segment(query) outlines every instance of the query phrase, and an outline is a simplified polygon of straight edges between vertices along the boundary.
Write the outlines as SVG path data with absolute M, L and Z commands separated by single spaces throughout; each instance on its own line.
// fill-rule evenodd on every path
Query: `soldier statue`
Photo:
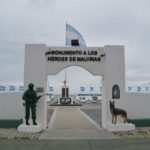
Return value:
M 31 108 L 32 115 L 33 125 L 37 125 L 36 120 L 36 108 L 37 98 L 38 100 L 37 95 L 37 93 L 34 89 L 34 85 L 33 83 L 29 83 L 28 88 L 24 93 L 22 98 L 25 102 L 25 113 L 26 125 L 30 125 L 29 122 L 30 114 L 30 110 Z

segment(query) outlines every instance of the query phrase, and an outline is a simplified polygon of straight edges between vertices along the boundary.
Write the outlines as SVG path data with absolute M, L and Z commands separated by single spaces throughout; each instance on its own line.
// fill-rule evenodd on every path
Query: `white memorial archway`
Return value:
M 55 75 L 61 70 L 67 67 L 72 66 L 79 66 L 86 69 L 91 73 L 96 76 L 103 76 L 102 83 L 103 88 L 102 101 L 102 127 L 106 129 L 110 130 L 111 126 L 111 115 L 109 105 L 109 101 L 112 100 L 112 89 L 114 85 L 118 85 L 120 90 L 120 94 L 119 101 L 123 101 L 125 96 L 125 71 L 124 50 L 124 46 L 115 46 L 93 47 L 82 48 L 76 47 L 49 47 L 44 44 L 25 44 L 25 60 L 24 77 L 24 81 L 25 89 L 27 89 L 28 83 L 33 82 L 36 87 L 39 94 L 46 93 L 46 87 L 47 83 L 46 79 L 47 75 Z M 47 105 L 46 100 L 43 96 L 38 103 L 37 108 L 37 120 L 38 124 L 41 124 L 43 129 L 45 129 L 47 124 Z

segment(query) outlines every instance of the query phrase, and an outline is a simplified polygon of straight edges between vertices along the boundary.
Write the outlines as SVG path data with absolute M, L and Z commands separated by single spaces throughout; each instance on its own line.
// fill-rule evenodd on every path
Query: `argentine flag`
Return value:
M 75 28 L 70 25 L 66 23 L 66 46 L 72 46 L 71 41 L 72 40 L 78 40 L 79 44 L 79 47 L 86 47 L 86 44 L 82 36 Z
M 94 91 L 94 87 L 90 87 L 90 90 L 91 92 Z
M 85 91 L 85 87 L 80 86 L 80 91 L 84 92 Z
M 53 92 L 54 91 L 53 87 L 50 86 L 49 89 L 50 92 Z

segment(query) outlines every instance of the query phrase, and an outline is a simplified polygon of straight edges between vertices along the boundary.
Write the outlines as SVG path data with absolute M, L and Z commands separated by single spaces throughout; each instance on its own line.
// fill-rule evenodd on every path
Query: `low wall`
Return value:
M 2 119 L 9 120 L 19 120 L 23 118 L 24 117 L 24 113 L 23 111 L 24 109 L 22 103 L 23 103 L 22 98 L 22 93 L 0 93 L 0 120 L 4 120 Z
M 129 119 L 150 119 L 150 94 L 134 93 L 125 93 L 125 97 L 127 97 L 123 100 L 115 100 L 115 106 L 119 108 L 125 109 L 127 111 Z M 22 93 L 1 93 L 0 96 L 0 120 L 19 120 L 23 118 L 25 113 L 23 110 L 24 110 L 22 103 L 23 103 L 22 98 Z
M 125 93 L 125 99 L 121 101 L 119 100 L 116 101 L 115 106 L 118 107 L 125 109 L 127 111 L 129 119 L 150 119 L 150 94 L 136 93 Z

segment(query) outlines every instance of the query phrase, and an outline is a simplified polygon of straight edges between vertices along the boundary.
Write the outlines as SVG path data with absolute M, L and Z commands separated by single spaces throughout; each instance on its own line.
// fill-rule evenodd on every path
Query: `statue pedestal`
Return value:
M 20 124 L 22 125 L 18 126 L 18 130 L 17 128 L 18 132 L 30 132 L 34 133 L 42 131 L 42 125 L 32 125 Z
M 135 125 L 131 123 L 115 123 L 117 124 L 108 123 L 106 129 L 107 130 L 111 132 L 120 131 L 128 131 L 135 130 Z
M 61 104 L 60 99 L 63 98 L 63 97 L 58 97 L 58 104 Z M 66 97 L 66 98 L 70 98 L 71 99 L 71 103 L 70 104 L 73 104 L 73 97 Z M 65 97 L 64 97 L 65 98 Z

